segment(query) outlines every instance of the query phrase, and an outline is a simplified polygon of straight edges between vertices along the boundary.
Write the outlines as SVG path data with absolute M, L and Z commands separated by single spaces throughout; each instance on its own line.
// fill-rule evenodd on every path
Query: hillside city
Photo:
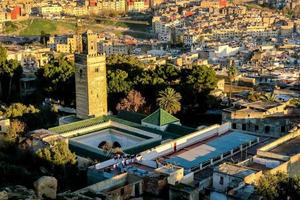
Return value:
M 70 200 L 284 200 L 300 200 L 300 0 L 61 0 L 0 0 L 0 200 L 38 200 L 47 199 Z

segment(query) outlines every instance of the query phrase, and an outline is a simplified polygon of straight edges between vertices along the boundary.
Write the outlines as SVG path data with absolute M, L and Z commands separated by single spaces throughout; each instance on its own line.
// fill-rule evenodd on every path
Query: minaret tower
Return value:
M 93 33 L 94 32 L 88 30 L 87 32 L 82 34 L 82 53 L 75 53 L 75 67 L 76 101 L 76 105 L 77 117 L 83 119 L 94 117 L 103 116 L 107 114 L 107 91 L 106 68 L 106 61 L 104 55 L 99 55 L 97 51 L 97 34 Z

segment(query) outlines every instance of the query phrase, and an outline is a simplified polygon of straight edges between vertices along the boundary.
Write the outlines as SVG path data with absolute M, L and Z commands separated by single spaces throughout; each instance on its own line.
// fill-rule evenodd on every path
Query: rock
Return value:
M 8 200 L 8 193 L 5 191 L 1 191 L 0 194 L 0 199 L 3 200 Z
M 38 179 L 38 180 L 34 182 L 34 185 L 35 191 L 38 197 L 41 198 L 45 197 L 51 199 L 56 199 L 57 187 L 57 179 L 53 177 L 49 176 L 42 176 L 42 177 Z

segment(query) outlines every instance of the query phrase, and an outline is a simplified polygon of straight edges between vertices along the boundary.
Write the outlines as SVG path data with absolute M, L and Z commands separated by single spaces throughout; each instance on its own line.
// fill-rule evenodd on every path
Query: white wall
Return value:
M 191 145 L 209 138 L 215 136 L 223 134 L 229 130 L 230 125 L 227 123 L 220 126 L 221 125 L 213 125 L 203 129 L 197 131 L 187 135 L 171 141 L 163 144 L 151 149 L 145 151 L 140 154 L 143 158 L 143 160 L 152 160 L 167 154 L 173 153 L 174 151 L 174 146 L 176 146 L 176 151 L 177 151 Z

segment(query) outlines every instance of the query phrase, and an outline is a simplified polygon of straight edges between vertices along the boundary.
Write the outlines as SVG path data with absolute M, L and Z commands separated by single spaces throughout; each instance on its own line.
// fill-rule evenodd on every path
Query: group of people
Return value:
M 124 154 L 122 155 L 118 154 L 116 155 L 115 155 L 113 159 L 118 161 L 117 162 L 117 163 L 113 165 L 113 169 L 118 169 L 122 171 L 123 172 L 127 171 L 126 170 L 126 166 L 130 165 L 129 164 L 137 162 L 141 160 L 143 158 L 139 155 L 134 155 Z

